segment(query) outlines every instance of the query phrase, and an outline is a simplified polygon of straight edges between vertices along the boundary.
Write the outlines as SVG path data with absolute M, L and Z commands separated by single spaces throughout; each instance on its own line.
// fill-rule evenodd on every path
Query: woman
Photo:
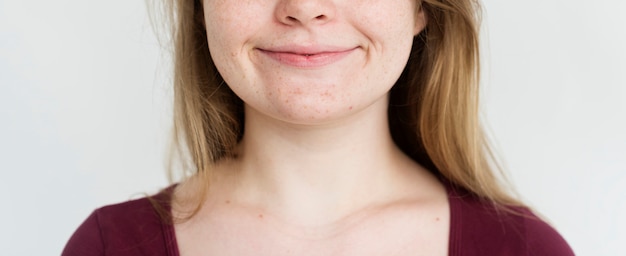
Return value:
M 216 0 L 174 1 L 170 3 L 175 49 L 175 97 L 176 132 L 181 152 L 186 152 L 194 174 L 176 186 L 167 189 L 155 196 L 98 209 L 78 229 L 65 248 L 63 255 L 574 255 L 570 248 L 557 232 L 509 195 L 499 183 L 477 118 L 479 58 L 478 54 L 477 3 L 472 0 L 306 0 L 234 1 Z

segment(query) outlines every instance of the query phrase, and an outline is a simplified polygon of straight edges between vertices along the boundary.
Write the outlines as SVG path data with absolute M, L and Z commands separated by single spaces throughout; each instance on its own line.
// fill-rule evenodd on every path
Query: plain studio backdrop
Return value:
M 0 251 L 2 255 L 58 255 L 72 232 L 97 207 L 143 196 L 167 185 L 165 166 L 171 123 L 171 105 L 172 89 L 168 83 L 169 69 L 153 33 L 144 1 L 0 0 Z M 622 252 L 626 239 L 626 76 L 626 1 L 608 0 L 587 1 L 577 0 L 507 1 L 484 0 L 483 45 L 484 62 L 483 99 L 484 116 L 512 181 L 524 199 L 556 227 L 579 255 L 616 255 Z

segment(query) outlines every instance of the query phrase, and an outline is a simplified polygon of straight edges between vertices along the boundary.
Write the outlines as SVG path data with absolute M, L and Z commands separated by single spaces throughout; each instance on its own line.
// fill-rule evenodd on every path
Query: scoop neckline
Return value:
M 461 232 L 457 228 L 461 219 L 462 212 L 458 210 L 458 200 L 459 196 L 458 192 L 449 181 L 441 179 L 441 181 L 444 186 L 446 191 L 449 213 L 449 218 L 448 249 L 448 256 L 458 255 L 459 250 L 457 240 L 458 242 Z M 168 202 L 165 210 L 170 213 L 170 218 L 168 222 L 162 221 L 161 222 L 165 244 L 168 256 L 180 256 L 176 234 L 173 222 L 171 218 L 171 200 L 175 187 L 179 184 L 174 184 L 160 192 L 164 195 L 163 201 Z

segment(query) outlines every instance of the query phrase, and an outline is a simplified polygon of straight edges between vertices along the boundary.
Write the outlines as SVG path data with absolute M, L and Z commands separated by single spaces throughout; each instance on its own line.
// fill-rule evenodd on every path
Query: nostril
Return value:
M 316 16 L 310 15 L 312 16 L 304 15 L 299 16 L 297 15 L 286 15 L 281 18 L 282 22 L 284 22 L 290 24 L 300 24 L 298 23 L 305 24 L 310 22 L 319 23 L 323 23 L 327 22 L 330 18 L 331 17 L 325 14 L 321 14 Z

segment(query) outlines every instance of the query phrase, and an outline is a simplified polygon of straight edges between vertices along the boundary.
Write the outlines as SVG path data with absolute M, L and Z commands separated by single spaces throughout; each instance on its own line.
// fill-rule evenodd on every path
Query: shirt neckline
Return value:
M 448 238 L 448 255 L 451 256 L 459 255 L 460 250 L 458 247 L 459 243 L 456 242 L 460 240 L 461 233 L 459 229 L 461 220 L 462 211 L 459 210 L 459 195 L 450 182 L 446 180 L 441 181 L 445 188 L 448 201 L 450 222 Z M 175 184 L 163 190 L 162 194 L 164 194 L 162 199 L 169 203 L 166 204 L 166 211 L 170 213 L 170 218 L 169 222 L 161 221 L 165 244 L 168 256 L 180 256 L 178 245 L 176 238 L 174 225 L 171 216 L 171 196 L 174 191 L 174 188 L 179 184 Z

